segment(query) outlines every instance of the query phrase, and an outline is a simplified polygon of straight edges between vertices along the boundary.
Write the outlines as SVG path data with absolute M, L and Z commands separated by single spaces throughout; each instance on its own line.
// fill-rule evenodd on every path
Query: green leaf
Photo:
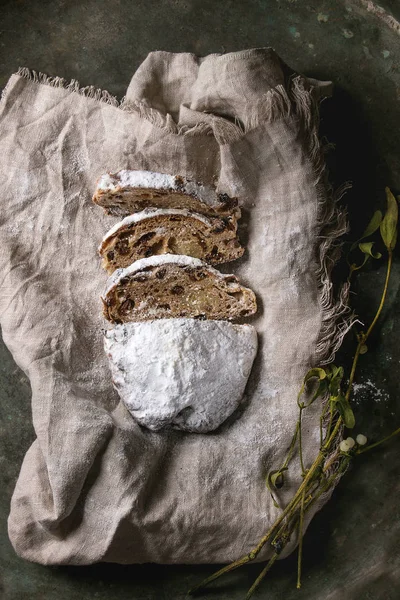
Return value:
M 390 189 L 387 187 L 385 188 L 387 200 L 387 210 L 383 219 L 380 225 L 380 230 L 383 241 L 385 245 L 388 250 L 393 250 L 395 246 L 397 239 L 398 206 L 397 202 Z
M 339 395 L 336 402 L 337 408 L 341 417 L 342 417 L 344 423 L 347 428 L 352 429 L 355 425 L 355 419 L 353 411 L 347 399 L 343 395 Z
M 378 209 L 374 214 L 370 221 L 359 240 L 359 241 L 368 237 L 374 233 L 376 231 L 377 231 L 380 226 L 382 219 L 382 212 Z
M 375 259 L 380 259 L 383 255 L 379 252 L 373 252 L 372 248 L 375 242 L 364 242 L 358 244 L 359 249 L 363 252 L 364 256 L 364 260 L 360 265 L 352 264 L 350 267 L 352 272 L 359 270 L 363 267 L 369 259 L 371 257 Z
M 289 469 L 286 467 L 282 467 L 277 470 L 273 470 L 268 473 L 266 480 L 266 485 L 269 491 L 270 491 L 271 497 L 276 508 L 280 508 L 279 504 L 276 502 L 274 494 L 276 490 L 281 488 L 284 483 L 284 477 L 283 473 Z
M 310 407 L 313 403 L 317 398 L 325 396 L 328 390 L 328 383 L 326 379 L 325 379 L 321 381 L 320 380 L 315 392 L 314 393 L 308 403 L 305 404 L 305 407 Z
M 319 396 L 326 391 L 327 387 L 328 386 L 320 384 L 326 379 L 327 375 L 326 371 L 322 368 L 313 368 L 308 371 L 303 380 L 303 383 L 299 392 L 298 396 L 297 401 L 299 408 L 305 408 L 311 405 L 315 400 Z M 308 404 L 300 403 L 300 399 L 304 392 L 307 382 L 314 378 L 319 379 L 319 383 L 316 391 L 311 398 Z
M 327 378 L 329 379 L 330 378 L 332 373 L 332 369 L 336 369 L 336 366 L 333 364 L 328 364 L 330 365 L 326 365 L 324 369 L 326 373 Z
M 351 246 L 350 251 L 354 250 L 357 246 L 360 241 L 368 237 L 374 233 L 379 229 L 382 219 L 382 212 L 378 209 L 374 214 L 366 228 L 360 238 Z
M 339 396 L 340 390 L 341 381 L 342 381 L 344 375 L 344 371 L 343 367 L 338 367 L 332 377 L 330 382 L 329 389 L 331 396 L 335 398 Z
M 396 245 L 397 241 L 398 234 L 398 230 L 396 227 L 396 231 L 392 242 L 392 249 L 394 249 Z
M 382 255 L 379 251 L 374 253 L 372 249 L 374 244 L 374 242 L 364 242 L 359 244 L 359 249 L 366 255 L 371 257 L 375 259 L 379 259 L 383 256 Z
M 359 265 L 358 266 L 355 264 L 351 265 L 351 271 L 353 272 L 361 269 L 366 263 L 369 259 L 370 257 L 367 253 L 366 255 L 365 253 L 363 262 Z
M 312 368 L 312 369 L 308 371 L 304 378 L 304 383 L 307 383 L 311 378 L 315 377 L 319 379 L 320 381 L 326 378 L 327 374 L 325 370 L 321 368 Z
M 288 470 L 288 468 L 286 467 L 281 469 L 274 472 L 272 472 L 270 479 L 271 484 L 274 488 L 279 489 L 283 486 L 284 482 L 284 479 L 283 472 Z
M 326 366 L 325 369 L 328 379 L 330 380 L 336 376 L 339 371 L 340 371 L 341 367 L 337 367 L 335 364 L 331 364 Z

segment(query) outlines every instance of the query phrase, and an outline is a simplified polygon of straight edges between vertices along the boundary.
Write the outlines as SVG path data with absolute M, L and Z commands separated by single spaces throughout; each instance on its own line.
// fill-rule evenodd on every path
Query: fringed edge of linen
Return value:
M 81 87 L 78 81 L 75 79 L 68 81 L 62 77 L 54 76 L 49 76 L 45 74 L 26 67 L 20 67 L 16 74 L 21 77 L 37 83 L 46 85 L 57 88 L 62 88 L 70 92 L 74 92 L 86 97 L 94 99 L 115 107 L 121 106 L 118 99 L 107 91 L 91 86 Z
M 328 171 L 325 160 L 325 154 L 330 145 L 322 142 L 319 137 L 319 98 L 313 85 L 302 76 L 296 76 L 289 79 L 287 90 L 281 88 L 278 92 L 278 105 L 282 111 L 281 116 L 297 118 L 315 177 L 315 184 L 317 192 L 317 241 L 315 249 L 317 283 L 322 314 L 320 330 L 316 342 L 316 348 L 311 366 L 323 366 L 332 362 L 346 335 L 357 319 L 349 305 L 350 286 L 347 282 L 335 287 L 332 281 L 332 272 L 341 255 L 343 237 L 348 231 L 348 217 L 346 208 L 340 205 L 340 201 L 345 193 L 351 186 L 350 182 L 345 182 L 335 190 L 329 182 Z M 324 462 L 326 466 L 337 454 L 337 449 L 344 434 L 344 426 L 342 425 L 329 455 Z M 343 474 L 337 476 L 335 484 L 320 497 L 317 506 L 317 511 L 328 501 Z M 299 542 L 296 535 L 282 557 L 289 555 Z M 326 475 L 331 475 L 338 471 L 338 461 L 333 461 Z M 305 521 L 304 528 L 307 527 L 312 515 Z M 328 396 L 322 402 L 324 406 L 330 400 Z M 275 105 L 275 116 L 277 110 Z
M 301 128 L 308 155 L 313 166 L 318 197 L 318 242 L 316 250 L 317 270 L 320 303 L 322 308 L 322 321 L 313 362 L 316 366 L 331 363 L 346 334 L 354 322 L 355 318 L 348 305 L 349 285 L 344 283 L 336 292 L 331 279 L 332 270 L 340 255 L 341 239 L 348 229 L 347 211 L 338 204 L 350 184 L 346 183 L 334 191 L 328 180 L 328 176 L 324 157 L 326 148 L 319 138 L 319 104 L 317 90 L 308 79 L 300 75 L 293 75 L 287 79 L 286 85 L 280 84 L 263 95 L 246 117 L 245 123 L 237 119 L 233 122 L 218 116 L 207 115 L 210 122 L 179 126 L 169 114 L 165 115 L 143 102 L 128 100 L 124 98 L 120 101 L 107 91 L 91 86 L 81 87 L 78 81 L 74 79 L 70 81 L 60 77 L 52 77 L 25 67 L 19 67 L 17 75 L 37 83 L 67 90 L 120 109 L 124 111 L 135 113 L 155 126 L 176 135 L 214 135 L 220 145 L 233 143 L 264 122 L 271 122 L 284 118 L 297 119 Z M 3 98 L 7 92 L 8 83 L 3 92 Z
M 332 280 L 332 272 L 341 255 L 343 237 L 348 231 L 348 217 L 346 208 L 340 204 L 341 198 L 352 185 L 347 181 L 334 190 L 329 181 L 325 155 L 330 146 L 319 138 L 319 94 L 310 81 L 300 75 L 289 77 L 286 86 L 280 85 L 268 93 L 263 113 L 267 122 L 284 118 L 296 120 L 315 176 L 314 184 L 317 192 L 317 214 L 315 255 L 316 265 L 315 275 L 317 280 L 319 299 L 322 313 L 320 329 L 317 336 L 315 350 L 311 366 L 323 366 L 332 362 L 346 335 L 357 319 L 349 306 L 350 287 L 347 282 L 335 287 Z M 334 484 L 321 495 L 314 510 L 304 517 L 303 533 L 316 512 L 326 504 L 343 474 L 338 474 Z M 342 424 L 329 456 L 325 458 L 324 465 L 328 464 L 337 454 L 337 449 L 343 437 L 344 429 Z M 284 558 L 294 551 L 299 541 L 298 535 L 294 535 L 280 557 Z M 338 473 L 339 461 L 334 460 L 330 466 L 327 475 Z M 253 128 L 261 121 L 259 115 L 248 124 Z M 329 395 L 322 399 L 322 407 L 329 401 Z
M 328 172 L 325 161 L 326 146 L 321 142 L 318 134 L 319 126 L 319 103 L 313 88 L 302 76 L 293 77 L 289 93 L 293 99 L 296 114 L 301 122 L 309 156 L 315 172 L 315 182 L 318 199 L 318 242 L 316 248 L 317 269 L 316 274 L 318 282 L 320 303 L 322 310 L 322 317 L 321 328 L 318 336 L 314 358 L 314 365 L 326 365 L 333 361 L 336 353 L 341 345 L 345 336 L 356 320 L 354 314 L 349 307 L 349 295 L 350 287 L 348 283 L 344 283 L 336 289 L 332 281 L 332 271 L 341 255 L 342 240 L 348 229 L 348 219 L 347 210 L 340 205 L 340 201 L 347 190 L 351 187 L 350 183 L 346 182 L 334 190 L 328 179 Z
M 213 127 L 208 123 L 199 123 L 193 126 L 184 125 L 180 126 L 175 122 L 169 114 L 164 115 L 157 110 L 149 106 L 143 102 L 126 100 L 125 96 L 120 100 L 106 90 L 90 86 L 81 87 L 79 81 L 75 79 L 69 81 L 61 77 L 55 76 L 50 76 L 26 67 L 20 67 L 15 75 L 17 75 L 33 82 L 57 88 L 60 88 L 106 104 L 127 112 L 135 113 L 141 118 L 146 120 L 156 127 L 164 129 L 169 133 L 180 135 L 214 135 Z M 2 99 L 6 95 L 8 84 L 3 90 Z M 232 129 L 237 127 L 233 124 L 229 123 L 231 132 L 232 136 Z
M 330 145 L 322 143 L 319 137 L 319 92 L 304 76 L 296 75 L 289 78 L 286 85 L 279 85 L 268 92 L 248 117 L 243 127 L 245 133 L 255 128 L 262 122 L 272 122 L 278 119 L 297 119 L 308 155 L 314 171 L 318 202 L 318 212 L 316 256 L 317 265 L 316 276 L 318 281 L 319 297 L 322 313 L 322 320 L 313 360 L 313 366 L 321 366 L 332 362 L 345 336 L 356 320 L 349 306 L 349 283 L 343 283 L 337 290 L 332 281 L 332 271 L 341 254 L 342 238 L 348 230 L 347 210 L 340 205 L 340 201 L 346 191 L 352 186 L 346 182 L 334 190 L 329 182 L 325 158 L 325 154 Z

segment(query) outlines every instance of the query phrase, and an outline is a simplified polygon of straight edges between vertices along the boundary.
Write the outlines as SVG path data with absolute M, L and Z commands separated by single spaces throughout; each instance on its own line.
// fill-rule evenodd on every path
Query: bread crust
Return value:
M 240 211 L 237 198 L 233 198 L 224 193 L 220 193 L 212 186 L 203 184 L 178 175 L 169 175 L 150 171 L 130 170 L 122 170 L 113 174 L 107 173 L 99 178 L 93 198 L 93 202 L 104 208 L 107 213 L 117 216 L 126 216 L 150 207 L 161 208 L 185 208 L 199 213 L 213 215 L 234 215 L 239 219 Z
M 199 259 L 181 255 L 162 255 L 142 259 L 137 261 L 125 269 L 119 269 L 110 277 L 103 297 L 104 313 L 105 318 L 113 323 L 137 322 L 163 318 L 187 317 L 205 319 L 219 319 L 228 320 L 239 319 L 254 314 L 258 308 L 254 292 L 240 284 L 235 275 L 224 275 Z
M 237 237 L 237 222 L 234 216 L 220 217 L 208 217 L 182 209 L 149 209 L 129 216 L 112 228 L 105 236 L 99 248 L 99 253 L 102 258 L 102 266 L 110 274 L 118 268 L 124 268 L 135 261 L 149 256 L 163 254 L 186 254 L 206 261 L 212 264 L 219 264 L 234 260 L 242 256 L 244 251 Z

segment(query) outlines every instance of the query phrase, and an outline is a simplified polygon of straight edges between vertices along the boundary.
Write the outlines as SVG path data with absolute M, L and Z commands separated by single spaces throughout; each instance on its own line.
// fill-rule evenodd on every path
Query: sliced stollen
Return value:
M 105 318 L 114 323 L 122 323 L 174 317 L 184 317 L 231 320 L 255 314 L 257 307 L 254 291 L 240 285 L 235 275 L 224 275 L 201 260 L 188 256 L 167 254 L 140 259 L 124 269 L 117 269 L 109 279 L 103 298 Z
M 186 431 L 203 433 L 214 430 L 232 414 L 241 401 L 257 350 L 257 335 L 254 327 L 247 325 L 235 325 L 225 321 L 197 321 L 193 319 L 162 319 L 154 321 L 118 325 L 104 333 L 105 352 L 108 356 L 114 385 L 128 410 L 140 424 L 156 431 L 168 425 Z
M 220 217 L 209 217 L 183 209 L 146 209 L 127 217 L 110 229 L 103 239 L 102 243 L 99 248 L 99 254 L 103 258 L 102 265 L 110 274 L 118 268 L 125 268 L 135 261 L 152 255 L 171 254 L 183 254 L 202 259 L 212 264 L 222 263 L 231 261 L 242 256 L 244 251 L 237 237 L 237 222 L 234 216 Z
M 204 214 L 217 215 L 227 215 L 234 214 L 237 218 L 241 217 L 237 199 L 217 192 L 213 186 L 201 184 L 178 175 L 171 175 L 149 171 L 135 170 L 122 170 L 114 174 L 104 174 L 98 181 L 92 201 L 105 209 L 107 213 L 122 217 L 149 207 L 162 208 L 183 208 Z

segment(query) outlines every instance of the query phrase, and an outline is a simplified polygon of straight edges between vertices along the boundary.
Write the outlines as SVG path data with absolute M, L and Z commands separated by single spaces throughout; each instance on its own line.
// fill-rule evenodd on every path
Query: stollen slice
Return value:
M 173 175 L 141 170 L 122 170 L 114 174 L 107 173 L 101 176 L 97 183 L 96 189 L 93 197 L 93 202 L 104 208 L 107 213 L 119 216 L 125 216 L 142 210 L 149 207 L 162 208 L 183 208 L 204 214 L 217 215 L 234 215 L 239 219 L 240 213 L 237 199 L 217 192 L 213 186 L 203 184 L 178 175 Z
M 114 386 L 128 410 L 141 425 L 156 431 L 168 426 L 186 431 L 202 433 L 215 430 L 232 414 L 241 402 L 257 350 L 257 334 L 255 328 L 247 324 L 236 325 L 226 321 L 209 320 L 201 321 L 188 318 L 177 318 L 116 325 L 104 333 L 104 345 L 109 361 Z
M 201 260 L 188 256 L 166 254 L 140 259 L 124 269 L 117 269 L 109 279 L 103 297 L 104 315 L 111 323 L 121 323 L 143 321 L 154 319 L 177 317 L 184 317 L 233 320 L 252 315 L 258 310 L 254 291 L 240 285 L 236 276 L 223 274 Z
M 234 216 L 220 217 L 209 217 L 183 209 L 147 209 L 127 217 L 110 229 L 103 239 L 98 251 L 102 259 L 102 265 L 110 274 L 118 268 L 125 268 L 135 261 L 152 255 L 171 254 L 183 254 L 202 259 L 212 264 L 225 263 L 243 256 L 244 250 L 237 237 L 237 222 Z

